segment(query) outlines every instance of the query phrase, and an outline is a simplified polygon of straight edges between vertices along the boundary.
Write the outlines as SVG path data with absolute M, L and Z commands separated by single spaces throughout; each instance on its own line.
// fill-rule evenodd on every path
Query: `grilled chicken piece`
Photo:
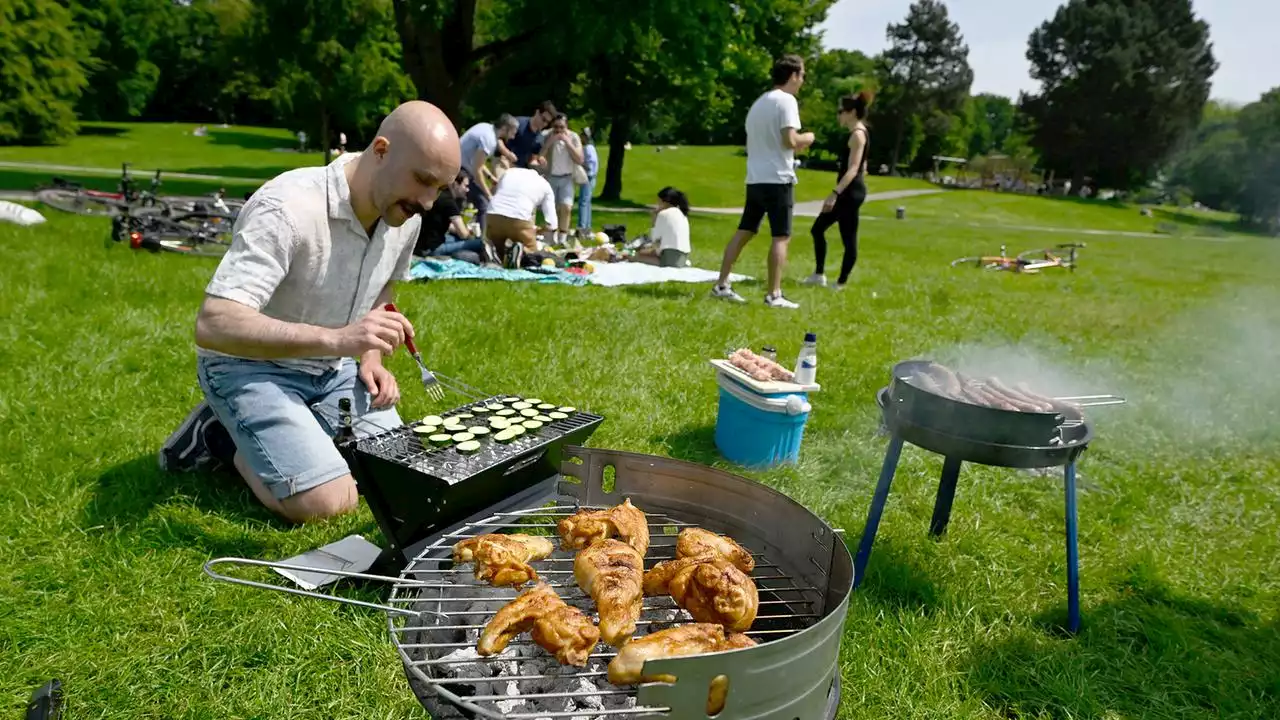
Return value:
M 632 640 L 619 649 L 617 656 L 609 662 L 607 675 L 610 682 L 616 685 L 621 685 L 645 682 L 661 682 L 674 683 L 676 678 L 667 674 L 642 675 L 645 660 L 725 651 L 755 646 L 756 642 L 745 635 L 738 633 L 726 633 L 722 625 L 707 623 L 692 623 L 656 632 Z
M 726 558 L 736 567 L 746 573 L 752 572 L 754 568 L 754 559 L 750 553 L 730 537 L 716 534 L 700 528 L 692 527 L 682 530 L 678 535 L 676 547 L 676 558 L 694 557 L 713 552 L 718 553 Z
M 593 511 L 581 511 L 558 522 L 557 529 L 562 541 L 561 546 L 563 550 L 581 550 L 596 541 L 610 538 L 616 535 L 639 552 L 642 557 L 647 553 L 650 539 L 647 518 L 643 512 L 633 506 L 628 498 L 620 505 L 605 510 Z
M 619 540 L 608 539 L 595 542 L 577 554 L 574 563 L 574 574 L 578 584 L 595 602 L 598 610 L 600 634 L 605 643 L 617 647 L 622 646 L 636 630 L 636 622 L 640 617 L 643 599 L 642 582 L 644 573 L 642 556 L 635 548 Z
M 731 631 L 744 631 L 750 628 L 756 617 L 759 606 L 758 588 L 752 578 L 740 570 L 729 560 L 718 553 L 708 553 L 700 556 L 680 558 L 660 563 L 645 574 L 643 582 L 644 594 L 648 596 L 670 595 L 680 607 L 688 611 L 696 622 L 721 624 Z
M 554 552 L 554 546 L 550 538 L 519 534 L 487 534 L 463 540 L 455 544 L 453 550 L 453 559 L 455 563 L 475 562 L 474 575 L 477 580 L 488 582 L 494 586 L 508 586 L 519 587 L 530 581 L 538 580 L 537 572 L 528 564 L 533 561 L 545 559 Z
M 553 655 L 563 665 L 585 666 L 589 655 L 599 639 L 600 631 L 583 612 L 566 604 L 548 584 L 540 583 L 523 592 L 497 612 L 484 628 L 477 643 L 477 651 L 480 656 L 489 656 L 502 652 L 513 638 L 523 632 L 529 631 L 534 642 Z

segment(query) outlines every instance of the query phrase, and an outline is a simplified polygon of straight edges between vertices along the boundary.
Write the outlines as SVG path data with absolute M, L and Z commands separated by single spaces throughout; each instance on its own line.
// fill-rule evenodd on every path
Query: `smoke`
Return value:
M 1054 338 L 1030 336 L 1015 344 L 968 343 L 939 349 L 930 357 L 972 377 L 997 376 L 1007 384 L 1025 382 L 1038 393 L 1055 397 L 1106 394 L 1123 396 L 1127 404 L 1084 409 L 1099 437 L 1138 443 L 1169 441 L 1205 448 L 1280 440 L 1280 289 L 1248 288 L 1220 296 L 1157 327 L 1135 328 L 1133 337 L 1109 344 L 1115 354 L 1101 355 L 1096 347 L 1068 345 Z

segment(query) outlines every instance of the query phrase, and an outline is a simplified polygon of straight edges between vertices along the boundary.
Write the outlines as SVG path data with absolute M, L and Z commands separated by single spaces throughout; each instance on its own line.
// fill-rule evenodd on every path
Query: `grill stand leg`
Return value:
M 950 519 L 956 487 L 962 462 L 959 458 L 949 456 L 945 458 L 930 526 L 930 534 L 936 539 L 940 538 L 945 532 Z
M 854 561 L 854 590 L 860 585 L 865 573 L 875 536 L 900 456 L 903 444 L 901 437 L 895 434 L 891 436 L 883 466 Z
M 1080 624 L 1078 555 L 1077 536 L 1077 515 L 1075 462 L 1073 458 L 1064 468 L 1065 506 L 1066 504 L 1065 520 L 1068 584 L 1068 631 L 1074 634 L 1078 632 Z

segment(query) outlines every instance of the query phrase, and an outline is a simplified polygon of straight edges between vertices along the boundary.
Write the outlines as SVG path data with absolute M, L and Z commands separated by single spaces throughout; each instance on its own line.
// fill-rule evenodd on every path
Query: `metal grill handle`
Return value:
M 212 568 L 220 564 L 245 565 L 297 571 L 392 583 L 411 587 L 419 583 L 401 578 L 368 574 L 325 568 L 319 568 L 243 558 L 216 558 L 205 563 L 204 572 L 216 580 L 294 594 L 396 614 L 415 616 L 432 615 L 448 620 L 448 614 L 429 610 L 416 611 L 405 608 L 383 605 L 279 585 L 232 577 L 215 572 Z

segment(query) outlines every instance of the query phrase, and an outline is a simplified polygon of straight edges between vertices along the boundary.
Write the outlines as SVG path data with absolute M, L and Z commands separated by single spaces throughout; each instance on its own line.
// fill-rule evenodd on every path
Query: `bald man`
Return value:
M 397 382 L 382 362 L 414 332 L 405 316 L 380 309 L 392 300 L 394 282 L 406 274 L 423 212 L 431 207 L 440 191 L 460 170 L 459 138 L 452 123 L 437 107 L 417 101 L 400 105 L 386 117 L 366 150 L 343 154 L 327 166 L 290 170 L 266 182 L 245 204 L 236 221 L 231 246 L 209 282 L 196 321 L 197 377 L 206 399 L 183 422 L 160 450 L 160 465 L 165 470 L 186 471 L 218 464 L 233 465 L 263 504 L 287 521 L 302 522 L 339 515 L 358 505 L 355 482 L 332 440 L 339 423 L 338 400 L 351 398 L 355 432 L 361 438 L 402 424 L 394 406 L 399 397 Z

